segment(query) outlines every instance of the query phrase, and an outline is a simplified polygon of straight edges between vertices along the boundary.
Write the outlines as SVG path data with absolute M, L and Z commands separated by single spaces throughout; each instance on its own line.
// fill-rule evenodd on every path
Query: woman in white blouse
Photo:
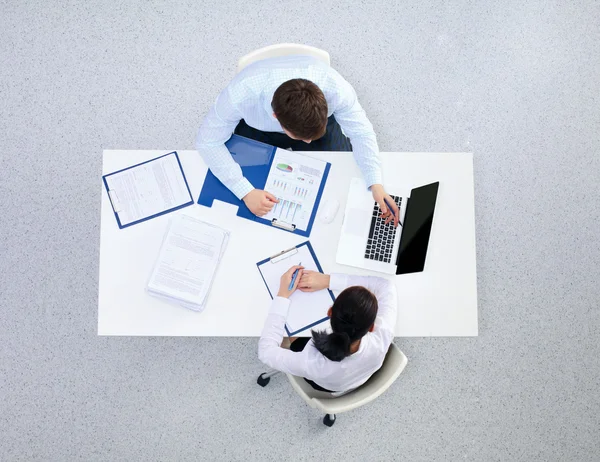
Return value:
M 305 270 L 300 266 L 294 266 L 282 276 L 278 295 L 273 301 L 259 341 L 258 358 L 267 365 L 283 372 L 303 377 L 317 390 L 337 393 L 350 391 L 365 383 L 381 366 L 394 336 L 397 313 L 397 296 L 395 286 L 388 280 L 376 277 L 335 274 L 329 275 Z M 284 327 L 290 302 L 289 298 L 296 289 L 307 292 L 327 289 L 341 292 L 327 313 L 330 318 L 331 332 L 312 332 L 312 338 L 292 338 L 290 349 L 281 347 L 285 331 Z M 299 271 L 294 287 L 288 290 L 295 269 Z

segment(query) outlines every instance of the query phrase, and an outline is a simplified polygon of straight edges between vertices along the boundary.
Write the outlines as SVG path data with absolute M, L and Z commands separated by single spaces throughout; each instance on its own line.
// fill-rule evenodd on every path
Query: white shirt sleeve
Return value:
M 390 280 L 378 277 L 368 276 L 360 276 L 340 274 L 333 273 L 330 277 L 330 289 L 337 292 L 341 292 L 348 287 L 357 286 L 362 286 L 368 289 L 376 296 L 378 303 L 378 311 L 376 319 L 376 327 L 384 330 L 391 334 L 391 338 L 393 338 L 397 319 L 398 304 L 396 287 Z
M 308 374 L 308 363 L 306 349 L 301 352 L 296 352 L 280 347 L 285 333 L 284 327 L 290 303 L 288 299 L 280 297 L 276 297 L 273 301 L 262 332 L 258 347 L 258 355 L 260 360 L 268 366 L 277 370 L 297 376 L 306 377 Z
M 240 199 L 254 189 L 252 185 L 243 175 L 240 166 L 234 161 L 224 143 L 231 137 L 242 116 L 240 112 L 232 102 L 228 87 L 220 93 L 203 122 L 196 138 L 195 146 L 214 175 L 230 190 Z
M 377 184 L 382 184 L 383 180 L 379 155 L 379 150 L 374 130 L 372 125 L 368 119 L 364 110 L 358 101 L 355 91 L 351 85 L 338 74 L 340 103 L 335 109 L 333 115 L 346 135 L 350 140 L 352 144 L 353 152 L 354 157 L 364 177 L 367 187 Z

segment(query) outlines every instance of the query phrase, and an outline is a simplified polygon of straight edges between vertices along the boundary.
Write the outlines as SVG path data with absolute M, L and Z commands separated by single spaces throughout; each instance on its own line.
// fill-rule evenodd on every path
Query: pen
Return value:
M 290 291 L 293 289 L 297 276 L 299 269 L 299 268 L 295 270 L 292 276 L 292 278 L 290 284 L 288 288 L 288 291 Z M 301 265 L 301 261 L 298 265 L 300 266 Z
M 395 218 L 395 214 L 392 207 L 390 205 L 388 201 L 384 198 L 384 201 L 388 207 L 389 210 L 393 217 L 394 216 Z M 400 220 L 398 220 L 400 226 L 403 226 Z

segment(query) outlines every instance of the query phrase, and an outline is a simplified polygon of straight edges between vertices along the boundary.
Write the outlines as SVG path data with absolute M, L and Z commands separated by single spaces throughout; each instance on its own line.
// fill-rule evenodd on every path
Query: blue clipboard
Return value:
M 319 272 L 323 273 L 323 270 L 309 241 L 306 241 L 291 248 L 278 253 L 257 263 L 257 268 L 263 280 L 271 298 L 274 299 L 274 295 L 269 288 L 260 269 L 261 266 L 271 261 L 271 260 L 279 258 L 290 252 L 303 246 L 307 246 L 308 249 L 317 267 Z M 326 316 L 313 322 L 312 323 L 294 331 L 290 331 L 286 322 L 285 329 L 289 337 L 311 328 L 330 319 Z M 331 298 L 332 304 L 335 300 L 335 297 L 333 293 L 330 289 L 326 289 Z
M 141 163 L 107 174 L 102 177 L 117 223 L 120 229 L 128 227 L 148 220 L 180 209 L 195 204 L 184 172 L 180 160 L 176 151 L 172 152 L 168 153 Z M 190 200 L 184 204 L 179 205 L 171 209 L 165 210 L 151 216 L 145 217 L 139 220 L 123 225 L 114 206 L 110 190 L 106 179 L 112 175 L 155 161 L 170 155 L 175 155 L 189 194 Z
M 271 221 L 255 216 L 247 207 L 243 201 L 239 199 L 220 182 L 212 172 L 208 171 L 197 203 L 207 207 L 212 207 L 214 200 L 218 200 L 238 206 L 237 216 L 303 236 L 309 238 L 331 165 L 330 163 L 326 163 L 326 167 L 323 175 L 309 223 L 305 231 L 297 229 L 293 224 L 279 222 L 275 219 Z M 277 147 L 234 134 L 225 144 L 235 162 L 239 164 L 246 179 L 257 189 L 264 189 Z

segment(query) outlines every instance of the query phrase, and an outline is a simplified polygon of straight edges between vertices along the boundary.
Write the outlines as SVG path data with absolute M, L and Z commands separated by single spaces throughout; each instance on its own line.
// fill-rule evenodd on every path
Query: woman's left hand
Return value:
M 287 272 L 283 274 L 280 280 L 280 287 L 277 296 L 285 298 L 289 298 L 296 290 L 302 277 L 304 266 L 292 266 Z M 293 275 L 296 270 L 299 270 L 291 290 L 289 288 Z
M 302 272 L 303 274 L 299 286 L 299 290 L 305 292 L 312 292 L 322 290 L 328 288 L 330 283 L 330 276 L 322 273 L 308 270 Z

